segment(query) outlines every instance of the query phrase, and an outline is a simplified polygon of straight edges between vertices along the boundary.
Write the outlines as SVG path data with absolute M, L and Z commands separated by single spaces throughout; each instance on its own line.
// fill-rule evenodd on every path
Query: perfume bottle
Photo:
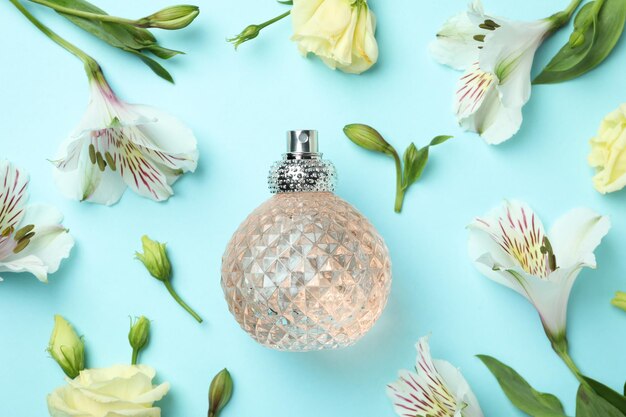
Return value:
M 289 351 L 305 351 L 340 348 L 353 344 L 369 330 L 380 316 L 387 302 L 391 283 L 391 265 L 387 247 L 381 237 L 367 219 L 348 203 L 333 194 L 336 177 L 335 167 L 318 152 L 317 132 L 312 130 L 288 131 L 286 155 L 272 166 L 268 178 L 270 191 L 275 195 L 251 213 L 234 234 L 227 246 L 222 261 L 222 287 L 230 310 L 242 328 L 261 344 L 274 349 Z

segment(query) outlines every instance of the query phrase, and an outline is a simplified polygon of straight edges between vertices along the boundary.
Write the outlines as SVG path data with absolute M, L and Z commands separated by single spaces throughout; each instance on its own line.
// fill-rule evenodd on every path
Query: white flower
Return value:
M 52 417 L 120 417 L 124 416 L 143 417 L 158 417 L 162 414 L 160 408 L 153 406 L 154 402 L 158 401 L 166 395 L 169 389 L 169 383 L 164 383 L 156 386 L 151 383 L 155 375 L 155 370 L 149 366 L 141 365 L 119 365 L 108 368 L 83 370 L 75 379 L 66 378 L 67 385 L 56 389 L 47 398 L 49 412 Z
M 54 273 L 58 270 L 61 260 L 68 257 L 74 244 L 74 240 L 65 228 L 60 224 L 63 216 L 58 210 L 50 206 L 38 205 L 26 205 L 28 199 L 27 188 L 29 181 L 27 174 L 21 171 L 7 161 L 0 161 L 0 272 L 28 272 L 34 275 L 42 282 L 46 282 L 48 274 Z
M 388 385 L 387 394 L 392 401 L 397 414 L 402 417 L 482 417 L 483 415 L 477 399 L 459 370 L 446 361 L 440 360 L 432 360 L 427 337 L 422 337 L 416 345 L 417 353 L 415 372 L 405 370 L 399 371 L 399 380 Z
M 370 10 L 366 0 L 293 0 L 292 17 L 294 33 L 292 40 L 297 41 L 300 52 L 305 56 L 311 52 L 320 57 L 327 66 L 333 69 L 337 68 L 345 72 L 359 74 L 371 68 L 376 62 L 378 58 L 378 47 L 375 37 L 376 21 L 374 13 Z
M 545 19 L 529 22 L 521 22 L 485 15 L 480 0 L 475 0 L 470 6 L 468 11 L 455 16 L 446 22 L 431 45 L 431 53 L 437 61 L 466 72 L 461 78 L 455 95 L 454 108 L 460 126 L 466 130 L 477 132 L 490 144 L 498 144 L 512 137 L 521 128 L 522 118 L 522 108 L 530 98 L 531 88 L 530 72 L 536 50 L 555 27 L 553 20 Z
M 596 268 L 594 251 L 610 228 L 610 219 L 584 207 L 572 210 L 556 221 L 547 235 L 539 218 L 526 204 L 515 201 L 506 201 L 503 205 L 495 209 L 484 217 L 476 219 L 469 227 L 469 254 L 477 269 L 485 276 L 516 291 L 526 297 L 537 309 L 547 334 L 553 341 L 565 338 L 568 299 L 573 285 L 583 267 Z
M 58 186 L 64 195 L 73 199 L 109 205 L 116 203 L 121 197 L 127 186 L 140 195 L 159 201 L 167 200 L 173 193 L 171 186 L 183 173 L 195 170 L 198 158 L 197 143 L 192 131 L 175 118 L 153 107 L 125 103 L 116 97 L 101 73 L 97 72 L 90 79 L 92 97 L 86 113 L 76 129 L 62 144 L 55 162 L 55 178 Z

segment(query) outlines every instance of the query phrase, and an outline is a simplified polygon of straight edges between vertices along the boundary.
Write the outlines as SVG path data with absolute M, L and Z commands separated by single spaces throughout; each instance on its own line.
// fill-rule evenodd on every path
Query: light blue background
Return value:
M 577 383 L 549 347 L 534 309 L 520 296 L 484 278 L 474 270 L 466 254 L 466 223 L 509 197 L 527 200 L 549 225 L 562 213 L 581 204 L 611 216 L 614 227 L 597 252 L 599 270 L 583 272 L 572 293 L 569 326 L 572 355 L 586 373 L 619 389 L 626 378 L 626 315 L 608 304 L 615 290 L 626 289 L 626 260 L 623 247 L 626 230 L 626 192 L 600 196 L 591 186 L 592 171 L 587 167 L 588 139 L 595 133 L 602 117 L 626 100 L 625 42 L 602 67 L 575 82 L 534 88 L 520 133 L 501 147 L 491 147 L 457 128 L 449 106 L 459 73 L 433 63 L 426 46 L 445 19 L 465 8 L 464 1 L 370 0 L 379 20 L 380 61 L 375 69 L 359 77 L 331 71 L 315 59 L 303 59 L 290 39 L 290 22 L 282 21 L 236 52 L 223 40 L 250 24 L 280 14 L 285 8 L 269 0 L 202 1 L 202 13 L 192 27 L 179 33 L 156 33 L 163 44 L 189 53 L 166 64 L 178 81 L 174 87 L 152 75 L 140 62 L 89 37 L 38 5 L 30 8 L 47 23 L 98 58 L 120 98 L 168 109 L 191 126 L 198 137 L 201 157 L 198 171 L 175 185 L 176 196 L 161 205 L 128 192 L 117 206 L 110 208 L 65 200 L 56 190 L 47 158 L 53 156 L 61 139 L 77 124 L 88 100 L 88 88 L 80 63 L 37 31 L 7 1 L 0 4 L 0 36 L 4 63 L 0 67 L 0 156 L 31 172 L 30 201 L 51 203 L 62 210 L 77 244 L 70 258 L 45 286 L 31 276 L 6 274 L 0 292 L 0 417 L 46 416 L 45 395 L 64 382 L 62 372 L 45 352 L 55 312 L 66 316 L 86 338 L 89 366 L 102 367 L 129 361 L 130 351 L 126 339 L 129 317 L 144 314 L 153 320 L 152 344 L 140 359 L 158 369 L 159 380 L 172 383 L 171 393 L 160 404 L 166 417 L 206 416 L 208 385 L 213 375 L 226 365 L 234 376 L 237 391 L 223 417 L 393 416 L 384 388 L 400 368 L 411 368 L 415 360 L 414 342 L 432 331 L 432 353 L 460 367 L 473 387 L 487 416 L 519 416 L 475 354 L 491 354 L 519 370 L 538 389 L 559 395 L 571 416 Z M 385 236 L 393 261 L 393 287 L 388 307 L 373 331 L 354 347 L 340 351 L 299 354 L 275 352 L 257 345 L 240 329 L 227 310 L 220 286 L 220 256 L 231 234 L 248 213 L 269 197 L 265 173 L 283 151 L 285 130 L 292 128 L 318 128 L 325 157 L 333 160 L 340 173 L 338 194 L 361 210 Z M 357 148 L 342 135 L 342 126 L 356 121 L 374 125 L 401 151 L 413 140 L 420 146 L 436 134 L 450 133 L 458 138 L 435 149 L 422 181 L 408 193 L 402 215 L 393 214 L 394 162 Z M 175 270 L 174 287 L 207 321 L 199 326 L 172 301 L 163 286 L 148 276 L 133 256 L 144 233 L 168 243 Z M 487 11 L 520 19 L 542 18 L 566 6 L 566 1 L 499 2 L 487 0 Z M 169 0 L 102 1 L 97 3 L 111 13 L 137 18 L 168 4 Z M 544 45 L 538 56 L 536 71 L 555 53 L 568 34 L 562 31 Z

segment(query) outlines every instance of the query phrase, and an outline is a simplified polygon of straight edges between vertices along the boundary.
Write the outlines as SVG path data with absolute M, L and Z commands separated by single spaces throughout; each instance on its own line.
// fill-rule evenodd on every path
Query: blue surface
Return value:
M 160 380 L 172 383 L 171 393 L 160 403 L 165 417 L 205 416 L 209 381 L 225 365 L 235 377 L 236 394 L 223 416 L 280 417 L 354 416 L 377 417 L 394 415 L 384 389 L 399 369 L 413 366 L 417 337 L 432 332 L 432 353 L 460 367 L 473 387 L 487 416 L 519 416 L 475 354 L 492 354 L 520 371 L 536 388 L 561 396 L 571 416 L 577 383 L 550 348 L 534 310 L 525 299 L 477 274 L 466 255 L 466 224 L 508 196 L 528 201 L 549 226 L 560 214 L 580 204 L 612 216 L 613 228 L 597 252 L 599 270 L 583 272 L 572 293 L 569 324 L 572 355 L 586 373 L 618 389 L 626 377 L 626 315 L 608 304 L 615 289 L 626 289 L 623 241 L 626 230 L 626 191 L 605 197 L 593 190 L 587 160 L 589 138 L 595 133 L 602 117 L 626 100 L 623 70 L 626 41 L 602 67 L 575 82 L 534 88 L 521 133 L 500 147 L 488 147 L 479 137 L 458 130 L 449 106 L 459 73 L 435 64 L 428 55 L 427 44 L 444 20 L 466 7 L 463 1 L 370 0 L 379 20 L 380 61 L 373 71 L 358 77 L 330 71 L 315 59 L 302 59 L 290 39 L 290 23 L 282 22 L 236 52 L 223 40 L 253 22 L 260 22 L 285 10 L 271 1 L 241 0 L 203 2 L 201 16 L 188 31 L 157 34 L 164 45 L 189 52 L 167 64 L 178 82 L 174 87 L 150 74 L 139 61 L 82 34 L 65 21 L 33 4 L 38 16 L 98 58 L 119 97 L 167 109 L 193 127 L 200 143 L 200 167 L 175 185 L 176 196 L 161 205 L 127 192 L 119 204 L 111 208 L 68 201 L 56 191 L 47 158 L 53 156 L 61 139 L 78 123 L 88 99 L 88 88 L 80 63 L 33 28 L 7 1 L 0 4 L 0 31 L 4 64 L 0 68 L 0 154 L 31 173 L 31 202 L 49 202 L 62 210 L 77 244 L 71 258 L 46 286 L 30 276 L 6 274 L 0 290 L 0 417 L 46 416 L 45 396 L 63 381 L 62 372 L 45 352 L 55 313 L 64 314 L 86 338 L 89 366 L 100 367 L 130 361 L 130 351 L 126 339 L 129 317 L 144 314 L 153 320 L 153 341 L 141 360 L 157 368 Z M 275 352 L 257 345 L 240 329 L 227 310 L 219 283 L 220 259 L 227 240 L 246 215 L 267 198 L 266 171 L 282 152 L 284 131 L 291 128 L 319 128 L 325 156 L 336 163 L 340 176 L 338 194 L 363 211 L 386 239 L 393 259 L 394 283 L 388 307 L 373 331 L 354 347 L 341 351 L 297 354 Z M 354 122 L 368 123 L 379 129 L 400 150 L 413 141 L 423 144 L 436 134 L 453 133 L 457 138 L 435 149 L 422 181 L 407 194 L 403 215 L 393 214 L 394 162 L 359 149 L 342 136 L 343 125 Z M 133 256 L 143 233 L 169 243 L 177 290 L 207 321 L 199 326 L 172 301 L 163 286 L 148 276 Z M 543 18 L 566 5 L 566 1 L 488 2 L 486 11 L 521 19 Z M 166 0 L 102 1 L 96 2 L 112 14 L 139 17 L 170 3 Z M 546 63 L 568 34 L 561 31 L 540 50 L 535 69 Z

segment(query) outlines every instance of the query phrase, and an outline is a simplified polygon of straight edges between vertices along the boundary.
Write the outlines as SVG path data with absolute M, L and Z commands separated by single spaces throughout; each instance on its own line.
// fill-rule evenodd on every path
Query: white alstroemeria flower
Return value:
M 397 414 L 402 417 L 482 417 L 483 415 L 477 399 L 460 371 L 448 362 L 441 360 L 432 360 L 427 337 L 422 337 L 416 345 L 417 353 L 415 372 L 405 370 L 399 371 L 399 380 L 387 386 L 387 395 L 392 401 Z
M 593 252 L 610 229 L 609 219 L 583 207 L 572 210 L 557 220 L 548 235 L 537 215 L 525 204 L 515 201 L 505 201 L 503 205 L 469 225 L 469 254 L 477 269 L 485 276 L 518 292 L 528 299 L 537 309 L 548 337 L 553 341 L 565 340 L 567 309 L 570 292 L 576 279 L 583 267 L 596 268 L 596 260 Z
M 86 113 L 76 129 L 61 145 L 55 164 L 55 178 L 58 186 L 64 195 L 73 199 L 109 205 L 116 203 L 121 197 L 127 186 L 140 195 L 159 201 L 167 200 L 173 193 L 171 186 L 183 173 L 196 170 L 198 157 L 197 142 L 191 130 L 169 114 L 149 106 L 129 104 L 118 99 L 98 69 L 90 78 L 91 99 Z
M 463 129 L 479 133 L 489 144 L 498 144 L 512 137 L 521 128 L 522 118 L 522 108 L 530 98 L 531 88 L 531 68 L 536 51 L 543 41 L 560 23 L 556 23 L 554 18 L 545 19 L 529 22 L 520 22 L 486 15 L 479 0 L 474 0 L 468 11 L 453 17 L 446 22 L 431 45 L 431 53 L 438 62 L 466 72 L 461 78 L 455 95 L 454 108 L 458 122 Z
M 63 216 L 58 210 L 52 207 L 41 205 L 25 205 L 28 199 L 27 188 L 29 180 L 27 175 L 7 161 L 0 161 L 0 272 L 28 272 L 34 275 L 42 282 L 46 282 L 48 274 L 56 272 L 62 260 L 68 257 L 74 244 L 74 240 L 65 228 L 60 224 Z

